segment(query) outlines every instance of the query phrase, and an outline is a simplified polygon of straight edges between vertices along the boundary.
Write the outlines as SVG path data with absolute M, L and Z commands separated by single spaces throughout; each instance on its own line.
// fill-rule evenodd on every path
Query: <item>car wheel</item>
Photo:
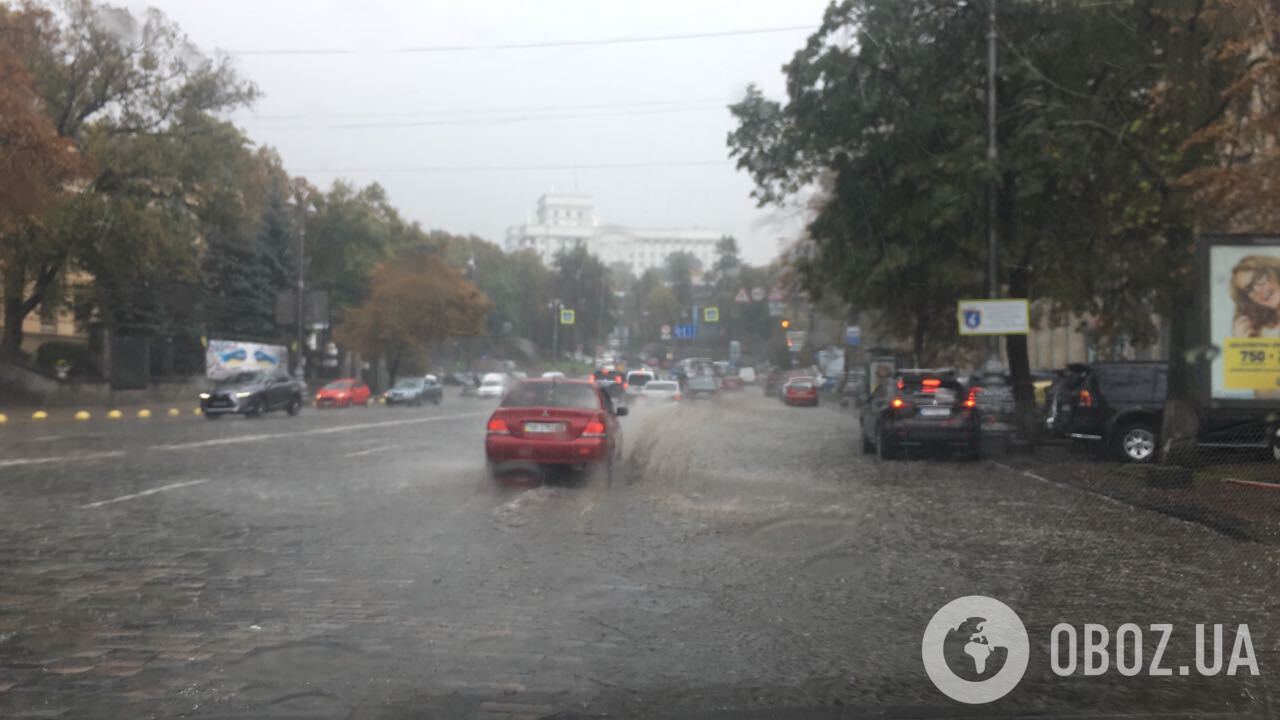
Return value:
M 286 411 L 289 416 L 297 416 L 299 413 L 303 404 L 301 398 L 295 396 L 287 407 Z
M 218 413 L 210 414 L 205 412 L 201 414 L 203 414 L 206 419 L 211 421 L 220 419 L 222 414 Z
M 267 406 L 265 400 L 262 396 L 256 396 L 251 404 L 246 410 L 246 415 L 249 417 L 258 417 L 265 413 Z
M 1117 449 L 1122 460 L 1137 463 L 1146 463 L 1153 462 L 1157 454 L 1158 444 L 1156 429 L 1146 422 L 1139 421 L 1127 424 L 1121 428 L 1117 435 Z

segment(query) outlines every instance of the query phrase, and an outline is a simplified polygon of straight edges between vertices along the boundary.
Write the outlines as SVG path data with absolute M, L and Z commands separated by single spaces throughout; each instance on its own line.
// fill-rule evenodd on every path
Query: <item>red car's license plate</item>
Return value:
M 562 433 L 564 430 L 564 425 L 560 423 L 526 422 L 524 426 L 525 433 Z

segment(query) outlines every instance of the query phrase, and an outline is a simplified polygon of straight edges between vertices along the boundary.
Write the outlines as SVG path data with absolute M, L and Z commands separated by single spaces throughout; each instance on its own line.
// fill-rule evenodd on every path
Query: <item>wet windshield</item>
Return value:
M 763 719 L 859 717 L 1226 718 L 1280 715 L 1280 0 L 436 0 L 0 0 L 0 718 Z

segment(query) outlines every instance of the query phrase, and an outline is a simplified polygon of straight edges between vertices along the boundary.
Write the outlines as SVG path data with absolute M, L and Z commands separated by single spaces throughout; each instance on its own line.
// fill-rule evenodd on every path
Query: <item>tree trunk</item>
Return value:
M 1162 448 L 1161 462 L 1172 464 L 1194 451 L 1199 430 L 1199 418 L 1195 402 L 1195 363 L 1187 361 L 1187 351 L 1195 334 L 1194 330 L 1199 318 L 1199 312 L 1180 312 L 1175 310 L 1166 314 L 1169 320 L 1169 344 L 1167 393 L 1161 428 Z M 1173 295 L 1172 308 L 1195 308 L 1192 290 L 1184 287 Z M 1203 361 L 1203 353 L 1196 353 L 1196 357 Z
M 3 287 L 3 308 L 4 330 L 3 338 L 0 342 L 0 356 L 15 357 L 19 352 L 23 338 L 23 322 L 25 315 L 22 311 L 23 295 L 25 288 L 25 274 L 21 263 L 15 261 L 5 272 Z
M 26 317 L 43 302 L 47 290 L 56 278 L 66 259 L 65 252 L 42 266 L 36 274 L 31 295 L 24 297 L 26 286 L 26 275 L 22 258 L 14 259 L 6 271 L 4 281 L 4 336 L 0 343 L 0 354 L 15 356 L 19 353 L 23 336 L 22 324 Z

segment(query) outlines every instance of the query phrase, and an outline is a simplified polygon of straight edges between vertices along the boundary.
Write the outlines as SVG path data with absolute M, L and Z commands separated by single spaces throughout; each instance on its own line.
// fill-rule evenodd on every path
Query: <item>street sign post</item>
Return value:
M 734 299 L 735 303 L 748 303 L 750 300 L 747 290 L 744 287 L 737 292 Z
M 575 310 L 566 308 L 560 310 L 560 324 L 565 325 L 575 325 Z
M 845 334 L 846 345 L 853 347 L 861 346 L 861 339 L 860 326 L 855 325 L 851 325 L 846 327 L 846 336 Z
M 703 316 L 704 322 L 711 323 L 715 323 L 719 321 L 719 314 L 718 307 L 713 306 L 704 308 Z
M 769 302 L 769 317 L 780 317 L 784 314 L 785 306 L 783 302 Z
M 698 336 L 698 327 L 696 324 L 689 323 L 685 324 L 679 324 L 674 327 L 674 338 L 683 340 L 694 339 Z
M 660 327 L 661 337 L 662 340 L 671 340 L 672 328 L 669 324 L 665 324 Z
M 750 294 L 752 300 L 756 302 L 763 301 L 766 297 L 766 291 L 761 287 L 753 287 Z
M 1028 301 L 1023 299 L 984 300 L 980 299 L 959 300 L 957 312 L 959 335 L 964 336 L 981 336 L 1023 334 L 1029 334 L 1029 310 Z

